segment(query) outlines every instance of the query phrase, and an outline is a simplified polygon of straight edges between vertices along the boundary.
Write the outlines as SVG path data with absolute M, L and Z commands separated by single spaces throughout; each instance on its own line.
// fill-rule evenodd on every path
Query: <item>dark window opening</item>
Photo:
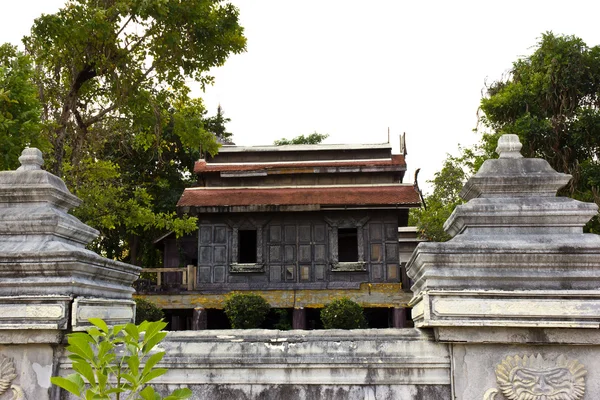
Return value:
M 238 234 L 239 238 L 239 245 L 238 249 L 239 253 L 238 262 L 241 263 L 257 263 L 257 230 L 240 230 Z
M 206 309 L 207 317 L 207 329 L 231 329 L 231 325 L 223 309 Z
M 340 262 L 358 262 L 358 241 L 357 228 L 339 228 L 338 231 L 338 258 Z
M 364 314 L 368 324 L 368 328 L 386 328 L 393 327 L 393 308 L 364 308 Z
M 270 311 L 262 325 L 262 326 L 265 329 L 291 330 L 293 322 L 293 308 L 271 308 Z
M 306 316 L 306 329 L 308 330 L 323 329 L 323 325 L 320 316 L 321 308 L 305 308 Z
M 164 321 L 167 322 L 167 326 L 164 330 L 171 331 L 177 331 L 190 330 L 192 325 L 192 321 L 193 309 L 164 309 Z

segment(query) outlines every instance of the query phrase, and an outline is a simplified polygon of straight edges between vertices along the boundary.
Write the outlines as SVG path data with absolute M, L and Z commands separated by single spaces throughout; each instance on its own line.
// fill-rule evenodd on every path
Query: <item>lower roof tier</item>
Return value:
M 313 186 L 275 187 L 227 187 L 211 188 L 203 187 L 189 188 L 185 190 L 177 205 L 179 207 L 218 207 L 241 206 L 311 206 L 340 207 L 344 208 L 353 207 L 419 207 L 421 203 L 419 194 L 413 185 L 401 184 L 381 184 L 383 185 Z

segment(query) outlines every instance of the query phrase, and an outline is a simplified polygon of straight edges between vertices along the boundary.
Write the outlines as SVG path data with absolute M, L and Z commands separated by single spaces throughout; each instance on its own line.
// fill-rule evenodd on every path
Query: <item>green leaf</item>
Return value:
M 146 354 L 150 352 L 153 348 L 167 336 L 167 332 L 159 332 L 155 334 L 150 338 L 149 338 L 143 347 L 143 353 Z
M 177 389 L 170 395 L 164 398 L 163 400 L 175 400 L 186 399 L 192 396 L 192 391 L 188 388 L 180 388 L 182 389 Z
M 145 330 L 145 341 L 147 340 L 146 339 L 151 337 L 166 327 L 167 324 L 162 321 L 155 321 L 153 322 L 147 322 L 147 326 Z
M 139 381 L 138 381 L 137 377 L 129 373 L 124 373 L 120 375 L 122 376 L 121 377 L 129 382 L 133 385 L 137 385 Z
M 145 400 L 155 400 L 158 398 L 156 392 L 155 394 L 155 390 L 150 386 L 147 386 L 139 393 L 141 397 Z
M 157 363 L 161 361 L 165 353 L 164 352 L 160 352 L 152 355 L 146 360 L 142 373 L 142 376 L 145 376 Z
M 140 381 L 141 385 L 145 384 L 154 379 L 165 374 L 168 370 L 163 368 L 156 368 L 146 374 Z
M 127 392 L 126 391 L 126 389 L 119 387 L 115 387 L 117 388 L 112 388 L 105 391 L 106 394 L 121 393 Z
M 72 367 L 74 371 L 78 373 L 86 379 L 90 384 L 95 385 L 96 383 L 95 376 L 92 368 L 89 363 L 88 363 L 84 361 L 83 362 L 79 362 L 73 363 Z
M 139 339 L 139 333 L 140 331 L 137 326 L 131 323 L 130 323 L 126 325 L 124 329 L 127 334 L 135 341 L 137 342 Z
M 109 329 L 107 324 L 102 319 L 96 318 L 89 318 L 88 321 L 97 327 L 105 333 L 108 333 Z
M 119 334 L 125 327 L 125 325 L 117 325 L 113 327 L 113 333 L 115 336 Z
M 64 378 L 62 377 L 51 377 L 51 382 L 55 385 L 60 387 L 79 397 L 81 396 L 81 392 L 85 385 L 84 381 L 83 381 L 79 375 L 75 374 L 71 374 Z
M 139 372 L 139 367 L 140 361 L 138 356 L 136 355 L 132 355 L 127 359 L 127 363 L 133 375 L 137 376 Z
M 70 334 L 68 340 L 69 345 L 66 349 L 85 359 L 86 360 L 90 360 L 95 357 L 90 345 L 91 338 L 85 334 Z

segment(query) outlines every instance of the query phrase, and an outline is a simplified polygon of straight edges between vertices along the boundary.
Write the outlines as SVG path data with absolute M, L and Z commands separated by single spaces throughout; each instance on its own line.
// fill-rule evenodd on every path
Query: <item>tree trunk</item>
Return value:
M 133 235 L 131 236 L 130 249 L 130 264 L 137 265 L 139 265 L 138 255 L 139 249 L 139 236 L 137 235 Z

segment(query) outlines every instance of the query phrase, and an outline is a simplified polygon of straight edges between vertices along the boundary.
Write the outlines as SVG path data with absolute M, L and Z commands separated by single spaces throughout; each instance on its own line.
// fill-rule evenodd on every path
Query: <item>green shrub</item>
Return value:
M 72 369 L 76 372 L 65 377 L 51 377 L 52 383 L 82 399 L 109 400 L 113 399 L 160 400 L 178 400 L 190 398 L 192 394 L 189 388 L 178 389 L 164 399 L 149 385 L 150 381 L 166 373 L 167 369 L 154 367 L 163 357 L 165 352 L 151 352 L 168 334 L 162 330 L 167 326 L 165 322 L 144 322 L 139 325 L 129 324 L 110 327 L 102 320 L 93 318 L 89 320 L 94 326 L 86 332 L 69 333 L 67 349 L 70 353 L 68 357 L 72 360 Z
M 321 311 L 320 315 L 323 326 L 326 329 L 356 329 L 367 328 L 367 323 L 361 306 L 355 302 L 347 298 L 342 298 L 333 301 L 325 306 Z
M 136 314 L 135 323 L 138 325 L 144 321 L 149 321 L 151 322 L 156 321 L 160 321 L 164 316 L 164 312 L 158 307 L 153 303 L 147 300 L 140 298 L 135 298 L 134 300 L 136 304 Z
M 275 323 L 273 327 L 274 329 L 283 330 L 291 330 L 292 328 L 292 319 L 291 319 L 287 309 L 276 309 L 275 311 L 275 315 L 276 315 L 278 319 L 277 323 Z
M 246 329 L 259 328 L 265 319 L 270 309 L 270 307 L 266 300 L 260 296 L 255 294 L 248 294 L 235 293 L 228 297 L 225 303 L 224 311 L 228 318 L 233 329 Z

